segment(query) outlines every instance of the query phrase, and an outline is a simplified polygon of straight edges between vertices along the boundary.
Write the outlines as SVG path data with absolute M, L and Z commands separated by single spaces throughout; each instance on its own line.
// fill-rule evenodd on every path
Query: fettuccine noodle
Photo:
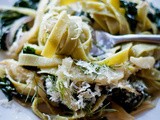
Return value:
M 110 49 L 106 48 L 105 43 L 100 40 L 95 40 L 94 33 L 95 30 L 101 30 L 115 35 L 130 34 L 158 34 L 158 28 L 155 23 L 152 22 L 148 16 L 148 12 L 150 8 L 149 4 L 145 1 L 137 0 L 135 1 L 131 0 L 127 1 L 123 0 L 86 0 L 40 0 L 37 10 L 33 10 L 29 8 L 25 8 L 13 7 L 14 8 L 5 7 L 0 9 L 15 11 L 21 13 L 34 19 L 29 30 L 21 33 L 20 37 L 11 45 L 7 53 L 11 59 L 8 59 L 0 62 L 0 81 L 4 82 L 7 79 L 9 83 L 5 82 L 15 89 L 13 94 L 11 90 L 10 92 L 12 96 L 26 104 L 29 102 L 33 111 L 40 119 L 47 120 L 53 119 L 56 120 L 94 119 L 105 118 L 111 120 L 133 120 L 135 114 L 153 107 L 151 100 L 157 95 L 160 88 L 160 73 L 159 69 L 160 53 L 160 48 L 159 44 L 133 43 L 135 42 L 121 44 Z M 130 12 L 128 7 L 133 7 L 134 11 Z M 46 110 L 40 108 L 41 105 L 44 105 Z M 7 91 L 5 94 L 9 94 Z M 16 30 L 14 33 L 17 34 Z

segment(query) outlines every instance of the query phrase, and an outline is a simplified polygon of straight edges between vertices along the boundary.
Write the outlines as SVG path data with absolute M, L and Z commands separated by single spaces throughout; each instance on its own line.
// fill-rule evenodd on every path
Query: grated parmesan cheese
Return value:
M 55 90 L 55 85 L 54 85 L 52 80 L 49 78 L 47 78 L 45 82 L 46 82 L 46 90 L 47 94 L 51 96 L 50 99 L 50 100 L 55 102 L 59 102 L 60 98 L 60 93 L 56 91 Z
M 105 65 L 101 66 L 100 65 L 87 62 L 83 61 L 79 61 L 75 64 L 80 67 L 81 67 L 82 70 L 85 75 L 90 76 L 93 80 L 97 79 L 102 81 L 103 80 L 105 79 L 106 82 L 110 84 L 110 83 L 117 82 L 124 77 L 124 71 L 120 70 L 114 70 Z
M 96 102 L 96 97 L 99 96 L 97 97 L 101 96 L 101 91 L 99 87 L 100 86 L 95 85 L 94 91 L 92 91 L 89 84 L 85 82 L 84 81 L 80 87 L 79 86 L 79 91 L 76 93 L 78 93 L 78 97 L 77 95 L 78 99 L 77 102 L 74 104 L 78 105 L 78 107 L 79 109 L 84 108 L 86 108 L 84 107 L 88 104 L 84 101 L 90 101 L 92 105 L 93 104 Z

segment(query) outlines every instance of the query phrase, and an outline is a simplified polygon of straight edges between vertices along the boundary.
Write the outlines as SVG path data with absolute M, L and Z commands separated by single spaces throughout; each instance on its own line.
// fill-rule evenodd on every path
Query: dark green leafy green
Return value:
M 142 102 L 146 100 L 149 96 L 149 95 L 146 89 L 144 82 L 137 77 L 135 76 L 131 76 L 128 80 L 130 84 L 138 93 L 137 95 L 137 93 L 129 92 L 128 90 L 121 88 L 114 88 L 110 91 L 111 97 L 114 101 L 123 107 L 127 112 L 131 112 L 136 109 L 136 108 L 142 104 Z
M 0 11 L 0 49 L 7 50 L 6 41 L 7 34 L 8 34 L 12 24 L 18 19 L 22 17 L 23 16 L 25 16 L 17 12 L 8 10 L 3 10 L 5 11 Z
M 23 48 L 23 53 L 28 54 L 35 54 L 35 49 L 29 46 L 27 46 Z
M 28 31 L 30 29 L 27 23 L 26 24 L 22 24 L 16 32 L 14 38 L 13 37 L 13 42 L 16 41 L 17 37 L 17 32 L 18 34 L 19 30 L 23 32 Z
M 17 93 L 15 88 L 14 87 L 8 79 L 9 78 L 4 77 L 6 78 L 0 78 L 0 88 L 5 95 L 8 99 L 9 101 L 12 100 L 13 95 L 16 93 Z
M 26 99 L 26 96 L 21 94 L 16 91 L 16 89 L 9 79 L 6 77 L 2 78 L 0 78 L 0 88 L 5 95 L 8 99 L 10 102 L 13 98 L 14 97 L 21 99 Z M 29 96 L 27 99 L 28 102 L 31 102 L 32 98 L 32 97 Z
M 123 107 L 127 112 L 132 112 L 134 110 L 146 99 L 147 95 L 148 94 L 142 94 L 144 93 L 137 94 L 130 92 L 125 89 L 118 88 L 114 88 L 113 90 L 112 88 L 112 99 L 117 103 Z
M 34 9 L 37 9 L 39 1 L 40 0 L 17 0 L 14 5 L 14 6 L 18 7 L 22 7 Z
M 6 37 L 7 39 L 7 35 L 10 31 L 10 27 L 11 28 L 13 23 L 18 19 L 24 16 L 23 14 L 13 11 L 9 10 L 0 10 L 0 49 L 5 50 L 7 50 L 8 49 L 6 43 L 7 45 Z M 17 0 L 14 4 L 15 7 L 22 7 L 34 9 L 38 9 L 37 8 L 39 1 L 40 0 Z M 28 25 L 25 25 L 20 27 L 24 27 L 21 29 L 26 29 L 26 26 Z M 28 31 L 28 28 L 27 29 Z
M 137 4 L 132 2 L 129 2 L 125 0 L 120 0 L 120 6 L 125 9 L 126 13 L 125 11 L 125 16 L 129 24 L 131 30 L 134 31 L 135 31 L 137 24 L 136 15 L 137 17 L 137 7 L 136 9 Z
M 151 21 L 155 23 L 158 29 L 160 30 L 160 9 L 157 8 L 152 5 L 154 4 L 150 4 L 151 8 L 155 11 L 154 12 L 150 12 L 148 13 L 148 17 Z

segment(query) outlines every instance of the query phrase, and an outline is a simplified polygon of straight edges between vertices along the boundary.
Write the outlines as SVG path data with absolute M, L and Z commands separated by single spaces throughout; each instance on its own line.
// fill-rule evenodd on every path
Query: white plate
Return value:
M 2 93 L 0 90 L 0 120 L 12 120 L 10 119 L 15 120 L 39 120 L 39 118 L 35 115 L 33 113 L 31 110 L 32 109 L 26 108 L 18 104 L 17 102 L 13 101 L 12 101 L 8 103 L 7 99 L 6 98 Z M 143 113 L 140 115 L 136 116 L 136 120 L 160 120 L 160 100 L 157 100 L 157 103 L 155 108 L 147 111 L 148 112 Z M 10 5 L 12 4 L 14 0 L 0 0 L 0 5 Z M 160 6 L 160 0 L 147 0 L 149 1 L 153 1 L 153 2 L 156 6 Z M 0 60 L 4 59 L 5 57 L 3 53 L 3 52 L 0 51 Z

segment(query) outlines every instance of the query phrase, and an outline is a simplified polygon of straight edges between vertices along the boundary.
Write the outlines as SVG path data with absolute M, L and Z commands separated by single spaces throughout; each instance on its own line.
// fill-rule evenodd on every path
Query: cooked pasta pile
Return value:
M 19 0 L 13 7 L 0 7 L 1 16 L 0 21 L 5 21 L 1 26 L 3 33 L 7 29 L 7 33 L 1 34 L 0 39 L 1 49 L 7 49 L 7 55 L 10 57 L 0 62 L 0 87 L 9 100 L 16 99 L 23 105 L 31 106 L 32 110 L 40 119 L 47 120 L 54 119 L 52 120 L 96 119 L 105 119 L 114 120 L 118 118 L 120 120 L 130 120 L 134 119 L 134 115 L 140 112 L 154 107 L 152 100 L 157 96 L 160 89 L 160 44 L 132 43 L 133 42 L 118 45 L 111 48 L 107 48 L 107 41 L 103 40 L 95 39 L 94 32 L 96 30 L 104 31 L 114 35 L 129 34 L 158 34 L 160 27 L 159 23 L 160 17 L 155 18 L 157 15 L 155 8 L 145 1 L 139 0 L 84 0 L 37 0 L 36 4 L 31 0 L 35 8 L 25 7 L 20 4 L 23 0 Z M 6 12 L 14 17 L 10 19 L 5 16 Z M 9 26 L 4 29 L 7 24 Z M 155 21 L 152 20 L 154 16 Z

